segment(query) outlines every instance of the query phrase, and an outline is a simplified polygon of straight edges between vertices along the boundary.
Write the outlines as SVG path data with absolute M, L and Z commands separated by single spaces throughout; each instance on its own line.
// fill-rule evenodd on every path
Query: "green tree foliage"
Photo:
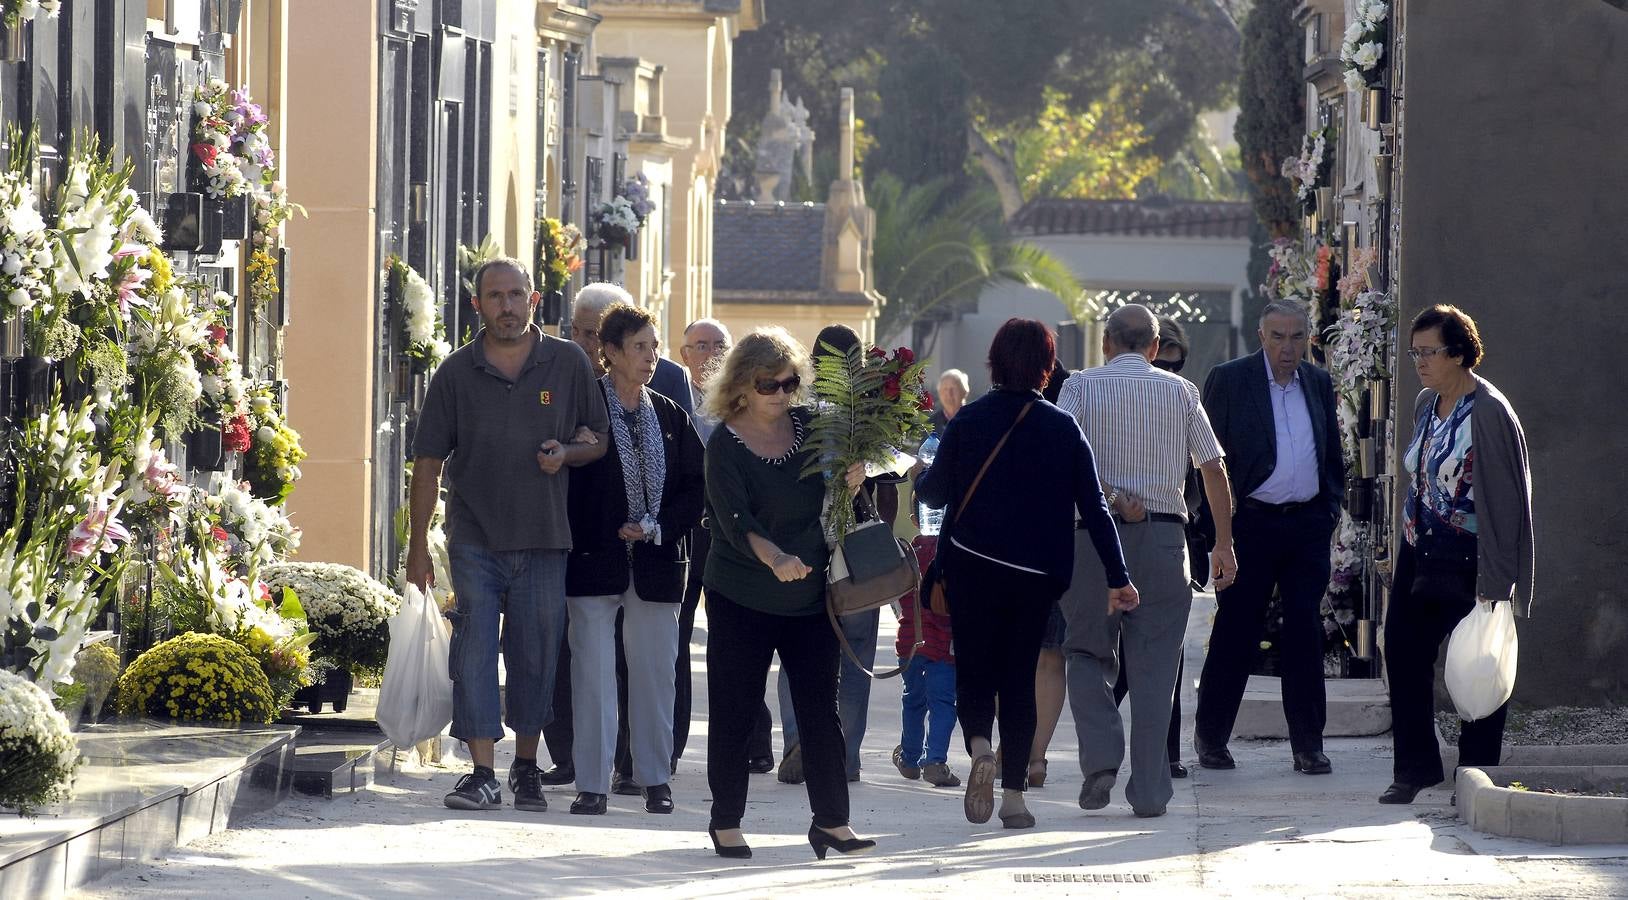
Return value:
M 1299 154 L 1306 123 L 1302 79 L 1302 35 L 1292 19 L 1298 0 L 1257 0 L 1244 26 L 1243 61 L 1238 90 L 1240 113 L 1235 129 L 1244 170 L 1249 180 L 1255 211 L 1272 238 L 1291 236 L 1298 231 L 1298 206 L 1291 183 L 1279 171 L 1282 159 Z
M 1068 267 L 1045 251 L 1012 239 L 1005 225 L 998 200 L 987 186 L 956 195 L 949 179 L 910 186 L 891 174 L 881 174 L 867 187 L 867 198 L 877 217 L 872 261 L 878 289 L 888 300 L 881 312 L 877 333 L 890 336 L 914 321 L 942 321 L 972 308 L 985 288 L 1003 282 L 1022 284 L 1055 293 L 1071 311 L 1077 311 L 1084 291 Z
M 1151 140 L 1124 103 L 1097 101 L 1081 112 L 1072 111 L 1061 91 L 1048 87 L 1043 92 L 1045 103 L 1033 124 L 1021 128 L 1002 130 L 984 126 L 1001 145 L 1010 147 L 1023 200 L 1039 197 L 1082 198 L 1121 198 L 1135 195 L 1138 184 L 1160 171 L 1161 162 L 1150 150 Z
M 958 61 L 930 43 L 913 39 L 892 52 L 880 74 L 879 89 L 881 108 L 876 127 L 877 143 L 875 152 L 866 160 L 867 171 L 888 172 L 907 182 L 921 183 L 943 178 L 960 178 L 965 172 L 970 84 Z

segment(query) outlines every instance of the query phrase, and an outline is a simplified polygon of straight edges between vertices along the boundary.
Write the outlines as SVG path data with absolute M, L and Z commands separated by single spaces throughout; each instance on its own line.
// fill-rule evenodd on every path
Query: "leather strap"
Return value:
M 879 680 L 899 676 L 910 664 L 919 648 L 925 645 L 921 615 L 921 598 L 918 582 L 917 600 L 912 609 L 916 640 L 912 645 L 909 653 L 900 663 L 898 667 L 890 671 L 880 672 L 867 668 L 859 659 L 852 647 L 830 603 L 826 604 L 828 618 L 844 653 L 854 666 L 871 678 Z M 909 553 L 913 564 L 916 564 L 913 550 Z M 881 607 L 876 607 L 879 616 Z

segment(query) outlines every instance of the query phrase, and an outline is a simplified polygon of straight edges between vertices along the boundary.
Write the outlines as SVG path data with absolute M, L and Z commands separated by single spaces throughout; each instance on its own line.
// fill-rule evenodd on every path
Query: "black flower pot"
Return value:
M 42 415 L 49 409 L 56 389 L 60 381 L 60 362 L 49 357 L 25 355 L 13 361 L 11 372 L 12 378 L 11 395 L 14 401 L 11 413 L 15 419 L 30 419 Z
M 219 425 L 206 422 L 196 429 L 188 432 L 184 437 L 188 466 L 194 470 L 216 472 L 224 470 L 227 456 L 223 447 L 222 433 Z
M 247 194 L 218 201 L 223 215 L 221 237 L 226 240 L 247 240 L 250 231 L 249 198 Z
M 1364 523 L 1370 521 L 1372 515 L 1373 497 L 1373 480 L 1368 478 L 1353 478 L 1348 481 L 1346 499 L 1347 509 L 1351 517 L 1355 522 Z
M 330 669 L 325 674 L 322 681 L 300 690 L 294 696 L 293 705 L 306 707 L 311 713 L 321 713 L 325 704 L 331 704 L 333 712 L 344 712 L 348 704 L 348 697 L 353 685 L 353 676 L 349 671 L 338 669 Z

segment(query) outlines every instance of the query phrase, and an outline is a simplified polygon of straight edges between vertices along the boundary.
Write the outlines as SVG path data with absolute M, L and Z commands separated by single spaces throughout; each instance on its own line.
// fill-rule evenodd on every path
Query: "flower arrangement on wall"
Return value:
M 1303 136 L 1302 153 L 1297 157 L 1286 157 L 1280 165 L 1281 174 L 1295 185 L 1297 197 L 1308 211 L 1314 202 L 1314 192 L 1316 188 L 1331 185 L 1333 158 L 1333 126 L 1326 126 Z
M 301 475 L 298 465 L 306 456 L 298 433 L 288 425 L 278 405 L 275 392 L 270 384 L 260 384 L 250 391 L 248 420 L 251 430 L 251 446 L 246 458 L 245 476 L 255 496 L 277 506 L 286 500 Z
M 1343 37 L 1340 56 L 1345 67 L 1344 82 L 1349 91 L 1358 91 L 1380 86 L 1385 71 L 1380 64 L 1384 57 L 1389 7 L 1383 0 L 1357 0 L 1354 16 Z
M 581 254 L 586 247 L 586 241 L 581 232 L 574 224 L 563 224 L 557 219 L 544 217 L 540 220 L 538 228 L 539 256 L 539 270 L 542 274 L 542 291 L 547 292 L 563 291 L 573 276 L 583 265 Z
M 0 321 L 7 321 L 42 304 L 50 304 L 53 298 L 56 243 L 40 212 L 39 199 L 30 181 L 37 149 L 37 131 L 30 131 L 26 137 L 14 129 L 8 136 L 8 142 L 13 148 L 9 167 L 0 174 Z
M 453 349 L 446 339 L 446 328 L 439 300 L 434 291 L 421 275 L 398 256 L 392 255 L 387 262 L 387 276 L 391 294 L 399 310 L 405 354 L 420 372 L 432 372 Z
M 638 232 L 654 209 L 654 204 L 649 195 L 649 183 L 647 177 L 641 173 L 624 182 L 610 200 L 599 204 L 590 214 L 595 246 L 620 246 L 630 250 L 634 247 Z

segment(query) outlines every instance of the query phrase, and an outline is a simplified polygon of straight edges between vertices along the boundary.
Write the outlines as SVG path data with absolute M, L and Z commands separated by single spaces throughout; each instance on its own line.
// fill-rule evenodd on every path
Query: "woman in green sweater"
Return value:
M 708 515 L 713 538 L 703 577 L 709 633 L 707 652 L 709 703 L 708 778 L 713 797 L 709 834 L 720 857 L 746 858 L 752 855 L 740 829 L 748 789 L 747 741 L 764 694 L 769 665 L 776 651 L 789 678 L 794 709 L 800 725 L 805 778 L 814 819 L 807 838 L 820 859 L 831 849 L 853 854 L 874 848 L 874 841 L 856 839 L 850 827 L 844 741 L 836 709 L 837 645 L 823 608 L 828 551 L 820 518 L 825 491 L 819 475 L 802 476 L 808 453 L 803 444 L 812 414 L 799 404 L 811 379 L 808 352 L 781 327 L 755 330 L 737 343 L 706 390 L 706 413 L 722 422 L 709 440 L 706 457 Z M 851 490 L 863 481 L 863 466 L 856 465 L 846 475 Z

